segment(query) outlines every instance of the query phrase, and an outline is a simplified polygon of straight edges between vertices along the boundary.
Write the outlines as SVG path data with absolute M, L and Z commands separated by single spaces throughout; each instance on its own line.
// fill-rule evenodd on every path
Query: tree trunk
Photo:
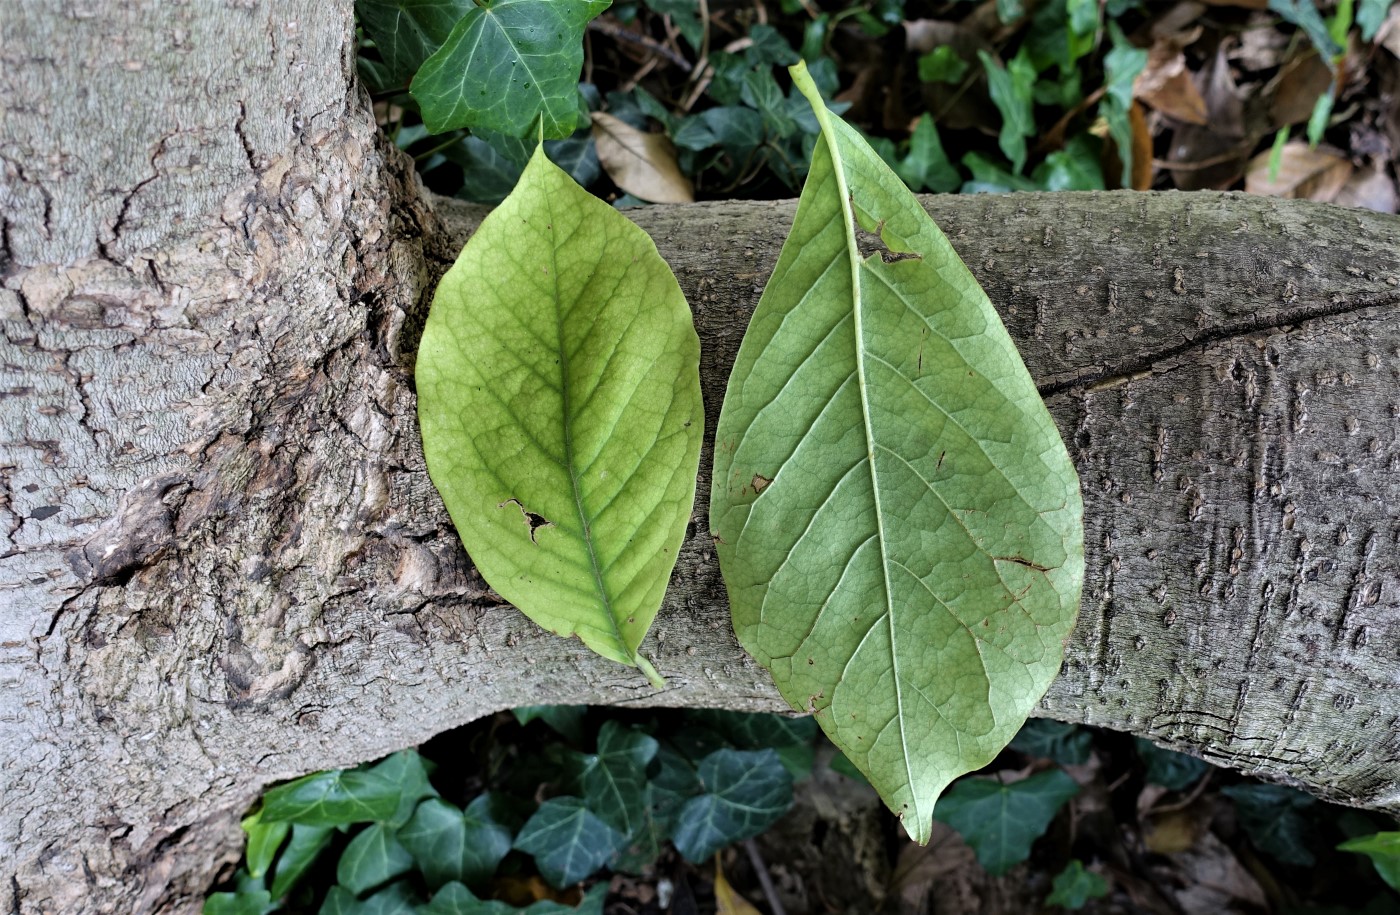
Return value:
M 350 1 L 10 0 L 0 12 L 0 533 L 0 876 L 9 913 L 191 912 L 241 850 L 237 819 L 268 782 L 376 757 L 505 707 L 554 701 L 781 709 L 770 680 L 735 644 L 705 522 L 706 470 L 690 536 L 646 651 L 668 681 L 657 693 L 638 674 L 536 630 L 476 576 L 425 473 L 414 417 L 412 358 L 433 284 L 484 210 L 420 194 L 410 165 L 380 137 L 354 75 Z M 1400 220 L 1362 212 L 1231 195 L 1118 194 L 937 198 L 926 202 L 1001 310 L 1068 441 L 1086 492 L 1088 575 L 1080 621 L 1042 714 L 1124 730 L 1347 803 L 1400 813 L 1400 433 Z M 721 203 L 631 211 L 672 265 L 697 314 L 708 416 L 716 418 L 729 365 L 792 216 L 792 203 Z

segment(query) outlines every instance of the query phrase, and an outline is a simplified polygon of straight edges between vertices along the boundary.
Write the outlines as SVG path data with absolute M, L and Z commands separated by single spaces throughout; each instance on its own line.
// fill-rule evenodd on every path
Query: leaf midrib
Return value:
M 904 725 L 904 707 L 889 562 L 885 544 L 885 525 L 874 452 L 876 444 L 869 412 L 863 328 L 863 297 L 861 291 L 861 275 L 862 261 L 852 227 L 855 218 L 842 160 L 829 112 L 813 85 L 810 92 L 804 87 L 822 129 L 822 136 L 828 150 L 839 196 L 847 254 L 850 263 L 854 329 L 854 347 L 863 426 L 866 441 L 883 577 L 890 646 L 891 665 L 901 752 L 903 758 L 916 830 L 922 830 L 922 820 Z

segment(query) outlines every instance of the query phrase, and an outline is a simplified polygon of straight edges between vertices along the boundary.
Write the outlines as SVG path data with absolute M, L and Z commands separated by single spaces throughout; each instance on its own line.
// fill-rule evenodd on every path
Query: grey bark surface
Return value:
M 384 143 L 354 79 L 350 0 L 202 3 L 23 0 L 0 8 L 0 656 L 0 912 L 190 912 L 240 852 L 239 816 L 268 782 L 374 758 L 505 707 L 553 701 L 780 709 L 771 681 L 735 645 L 704 519 L 708 479 L 662 613 L 644 648 L 668 681 L 657 693 L 637 674 L 537 630 L 489 590 L 461 548 L 424 469 L 414 416 L 411 361 L 433 284 L 484 210 L 422 195 L 406 161 Z M 929 207 L 999 307 L 1055 415 L 1082 476 L 1088 522 L 1088 578 L 1081 617 L 1041 714 L 1124 730 L 1344 802 L 1400 813 L 1400 243 L 1400 219 L 1241 195 L 1117 194 L 928 199 Z M 791 202 L 656 207 L 629 214 L 655 237 L 696 311 L 708 416 L 716 417 L 729 365 L 793 214 Z

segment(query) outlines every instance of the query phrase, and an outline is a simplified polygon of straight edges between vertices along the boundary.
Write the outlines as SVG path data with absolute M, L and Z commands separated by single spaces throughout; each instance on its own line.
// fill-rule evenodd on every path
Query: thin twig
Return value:
M 645 35 L 638 34 L 622 27 L 614 22 L 600 18 L 591 21 L 588 26 L 589 31 L 595 31 L 622 42 L 632 43 L 643 47 L 647 50 L 666 59 L 670 63 L 688 74 L 692 72 L 692 65 L 676 51 Z
M 744 840 L 745 850 L 754 869 L 771 911 L 772 915 L 787 915 L 779 899 L 765 863 L 753 839 Z

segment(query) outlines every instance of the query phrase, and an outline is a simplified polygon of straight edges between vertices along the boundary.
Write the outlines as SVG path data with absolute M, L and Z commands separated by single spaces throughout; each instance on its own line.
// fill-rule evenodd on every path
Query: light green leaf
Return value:
M 1400 832 L 1379 832 L 1372 835 L 1350 839 L 1337 846 L 1339 850 L 1363 854 L 1370 857 L 1378 873 L 1391 888 L 1400 891 Z
M 400 85 L 406 85 L 420 67 L 446 40 L 458 22 L 474 8 L 473 0 L 356 0 L 355 8 L 359 22 L 373 41 L 393 79 Z
M 267 890 L 248 889 L 235 892 L 222 892 L 210 894 L 206 899 L 202 908 L 202 915 L 265 915 L 277 908 Z
M 608 205 L 588 194 L 537 150 L 511 196 L 485 219 L 438 287 L 417 358 L 419 414 L 428 469 L 478 570 L 493 588 L 543 627 L 564 636 L 575 634 L 601 656 L 640 668 L 657 685 L 661 679 L 637 650 L 659 608 L 692 509 L 703 423 L 699 381 L 699 343 L 684 296 L 647 234 Z
M 415 864 L 412 855 L 400 844 L 391 828 L 382 823 L 375 823 L 363 830 L 351 841 L 342 854 L 337 866 L 337 882 L 357 894 L 382 884 L 392 878 L 408 872 Z
M 575 884 L 592 874 L 625 845 L 625 838 L 589 810 L 581 799 L 573 797 L 560 797 L 548 800 L 530 817 L 515 840 L 515 848 L 533 855 L 540 873 L 552 886 L 562 888 Z
M 813 712 L 832 741 L 861 769 L 917 841 L 928 841 L 935 798 L 955 776 L 987 764 L 1010 740 L 1058 671 L 1065 640 L 1075 619 L 1083 573 L 1082 510 L 1076 475 L 1048 412 L 987 297 L 916 199 L 853 131 L 823 107 L 800 64 L 793 78 L 813 102 L 823 130 L 792 228 L 739 351 L 716 434 L 711 521 L 738 637 L 796 709 Z
M 1116 23 L 1110 23 L 1109 30 L 1113 48 L 1105 57 L 1105 97 L 1099 109 L 1105 118 L 1122 164 L 1121 186 L 1131 188 L 1133 139 L 1130 113 L 1134 81 L 1145 67 L 1148 59 L 1148 50 L 1133 47 Z
M 1366 42 L 1373 41 L 1387 17 L 1394 0 L 1360 0 L 1356 16 L 1356 22 L 1360 29 L 1361 39 Z
M 1037 130 L 1033 115 L 1033 92 L 1037 74 L 1027 51 L 1023 48 L 1004 68 L 986 52 L 979 50 L 978 54 L 986 73 L 991 97 L 1002 116 L 1003 122 L 999 136 L 999 147 L 1012 163 L 1014 171 L 1019 174 L 1024 167 L 1027 156 L 1026 138 L 1035 135 Z
M 920 56 L 917 63 L 919 78 L 922 82 L 938 82 L 957 84 L 962 80 L 970 65 L 949 45 L 940 45 L 929 52 Z
M 512 843 L 512 831 L 500 822 L 492 809 L 495 800 L 491 794 L 476 797 L 464 811 L 436 797 L 422 802 L 407 823 L 398 833 L 398 840 L 413 856 L 428 885 L 434 888 L 453 881 L 479 886 L 495 873 L 497 866 L 509 851 Z
M 261 879 L 267 873 L 275 859 L 278 851 L 291 829 L 291 825 L 285 821 L 264 823 L 261 818 L 261 811 L 243 819 L 241 825 L 248 837 L 245 855 L 250 876 L 255 879 Z
M 936 817 L 959 832 L 976 853 L 979 861 L 990 874 L 999 876 L 1028 857 L 1034 840 L 1044 834 L 1059 809 L 1081 789 L 1062 769 L 1055 769 L 1009 784 L 981 777 L 961 780 L 937 804 Z
M 1059 906 L 1072 910 L 1080 910 L 1091 898 L 1101 898 L 1108 893 L 1107 881 L 1099 874 L 1086 870 L 1081 860 L 1073 859 L 1061 873 L 1054 878 L 1052 893 L 1046 898 L 1046 906 Z
M 269 790 L 264 797 L 260 817 L 262 823 L 288 821 L 315 826 L 336 826 L 365 821 L 386 820 L 393 817 L 399 806 L 402 792 L 399 784 L 377 772 L 361 770 L 346 771 L 332 770 L 312 774 Z
M 793 799 L 792 777 L 774 750 L 744 751 L 724 749 L 710 754 L 698 766 L 698 775 L 705 792 L 687 801 L 678 816 L 672 840 L 682 855 L 692 863 L 701 863 L 727 845 L 760 834 L 776 822 L 790 807 Z
M 587 23 L 607 8 L 612 0 L 477 0 L 457 23 L 441 47 L 422 64 L 410 87 L 430 131 L 437 134 L 457 127 L 483 127 L 513 136 L 534 138 L 542 128 L 545 139 L 570 137 L 579 121 L 577 86 L 583 62 L 582 35 Z

